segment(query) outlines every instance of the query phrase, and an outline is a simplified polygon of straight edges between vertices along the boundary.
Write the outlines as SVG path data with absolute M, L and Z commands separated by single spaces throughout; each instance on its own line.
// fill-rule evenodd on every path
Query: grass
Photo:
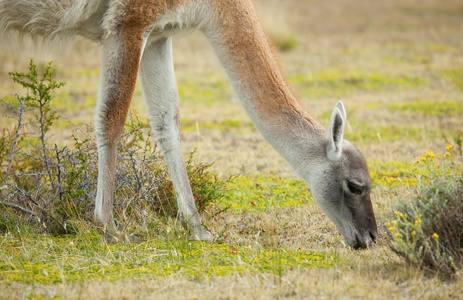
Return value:
M 264 273 L 275 274 L 284 274 L 293 269 L 327 268 L 342 263 L 336 255 L 320 252 L 299 251 L 279 249 L 265 249 L 257 245 L 253 247 L 243 247 L 230 245 L 183 241 L 174 236 L 169 237 L 174 240 L 163 241 L 151 239 L 138 245 L 122 244 L 108 246 L 101 243 L 101 236 L 97 232 L 73 236 L 55 237 L 23 233 L 4 234 L 0 241 L 2 245 L 0 271 L 0 279 L 2 283 L 22 282 L 28 284 L 47 284 L 83 282 L 93 280 L 112 282 L 123 279 L 133 279 L 144 280 L 167 277 L 175 275 L 198 280 L 205 276 L 219 276 Z
M 201 80 L 193 80 L 189 79 L 181 82 L 179 86 L 179 97 L 187 103 L 200 103 L 204 105 L 209 105 L 218 102 L 222 102 L 230 99 L 232 94 L 232 90 L 228 82 L 220 78 L 217 78 L 212 75 L 207 75 Z
M 76 235 L 68 235 L 56 237 L 34 233 L 34 230 L 23 224 L 8 224 L 5 219 L 1 223 L 9 228 L 0 238 L 0 283 L 9 285 L 15 282 L 31 285 L 81 284 L 90 281 L 117 282 L 121 280 L 143 281 L 167 278 L 185 278 L 198 282 L 208 281 L 207 277 L 217 278 L 230 276 L 241 277 L 256 274 L 277 276 L 282 279 L 288 274 L 296 272 L 304 274 L 311 269 L 324 269 L 343 270 L 344 266 L 357 269 L 359 256 L 365 258 L 372 255 L 386 263 L 391 260 L 391 254 L 382 246 L 360 253 L 344 248 L 340 253 L 336 243 L 342 243 L 338 236 L 334 245 L 324 244 L 325 236 L 310 237 L 321 246 L 311 249 L 302 243 L 291 244 L 280 237 L 294 230 L 307 238 L 311 232 L 301 224 L 296 224 L 290 219 L 302 213 L 317 211 L 313 199 L 302 181 L 266 176 L 249 177 L 239 177 L 227 185 L 228 192 L 217 204 L 229 208 L 226 214 L 218 216 L 213 228 L 225 220 L 240 219 L 235 223 L 218 229 L 225 244 L 214 244 L 199 242 L 189 242 L 178 224 L 174 221 L 168 224 L 151 224 L 140 232 L 141 243 L 108 245 L 101 243 L 101 236 L 96 232 L 89 231 Z M 395 195 L 403 189 L 413 187 L 428 174 L 431 163 L 424 164 L 419 162 L 434 160 L 435 154 L 429 152 L 415 163 L 370 163 L 374 190 L 382 189 L 388 195 Z M 236 240 L 238 235 L 244 238 L 248 235 L 261 235 L 256 244 L 249 240 L 243 243 Z M 272 220 L 266 220 L 270 215 L 274 216 Z
M 246 122 L 243 122 L 239 120 L 235 120 L 229 119 L 217 122 L 209 123 L 199 123 L 190 119 L 181 119 L 181 130 L 184 131 L 198 130 L 199 128 L 204 129 L 217 129 L 221 131 L 228 131 L 232 130 L 236 132 L 236 131 L 241 129 L 243 130 L 255 127 L 250 121 Z
M 208 162 L 215 161 L 213 169 L 222 175 L 240 174 L 219 203 L 221 209 L 229 207 L 225 212 L 206 220 L 209 228 L 220 235 L 223 244 L 186 243 L 176 222 L 161 224 L 154 219 L 128 228 L 141 234 L 142 244 L 103 247 L 90 229 L 78 236 L 54 237 L 34 234 L 5 220 L 0 221 L 13 228 L 10 235 L 2 234 L 0 298 L 127 298 L 197 299 L 214 298 L 234 299 L 239 298 L 265 299 L 274 298 L 459 299 L 463 293 L 463 275 L 460 270 L 450 282 L 405 263 L 389 249 L 383 224 L 391 219 L 391 205 L 396 197 L 408 197 L 416 185 L 416 175 L 426 176 L 426 166 L 416 161 L 432 150 L 437 165 L 446 145 L 453 145 L 452 155 L 457 164 L 462 151 L 463 118 L 462 97 L 463 44 L 461 40 L 462 4 L 458 1 L 429 1 L 420 5 L 410 2 L 345 1 L 306 3 L 302 1 L 257 1 L 266 32 L 271 36 L 281 34 L 281 27 L 288 36 L 281 42 L 290 44 L 290 51 L 280 53 L 282 68 L 291 86 L 309 111 L 326 125 L 333 107 L 338 100 L 342 99 L 348 112 L 346 134 L 367 157 L 373 182 L 372 200 L 380 229 L 380 240 L 374 248 L 361 252 L 348 249 L 332 224 L 322 213 L 303 184 L 281 158 L 263 139 L 254 128 L 238 103 L 225 75 L 203 37 L 197 33 L 174 40 L 174 59 L 181 101 L 182 140 L 185 156 L 197 147 L 196 158 Z M 59 110 L 74 122 L 92 123 L 98 85 L 100 47 L 79 40 L 73 48 L 52 57 L 60 81 L 66 81 Z M 13 95 L 18 89 L 7 82 L 7 71 L 26 69 L 32 50 L 11 54 L 0 48 L 0 98 Z M 71 128 L 63 127 L 49 133 L 58 140 L 69 144 Z M 138 86 L 132 105 L 145 118 L 146 112 Z M 7 120 L 0 118 L 1 127 L 9 126 Z M 10 280 L 13 275 L 23 277 Z
M 388 108 L 391 110 L 396 111 L 410 112 L 416 114 L 428 115 L 441 117 L 444 116 L 461 116 L 463 113 L 463 109 L 461 101 L 446 101 L 440 102 L 428 101 L 424 101 L 420 99 L 417 99 L 410 102 L 404 103 L 400 103 L 390 104 Z
M 443 134 L 438 130 L 429 130 L 421 128 L 414 128 L 410 126 L 397 126 L 392 124 L 381 126 L 368 126 L 368 124 L 364 122 L 351 122 L 352 133 L 348 139 L 355 143 L 388 142 L 403 140 L 427 140 L 438 137 Z
M 460 70 L 444 70 L 443 73 L 444 77 L 445 77 L 451 80 L 451 82 L 457 86 L 460 90 L 461 91 L 463 91 L 463 70 L 459 69 Z
M 293 207 L 302 206 L 310 204 L 314 204 L 313 198 L 305 183 L 301 180 L 293 180 L 279 177 L 269 176 L 254 176 L 252 177 L 239 177 L 228 183 L 227 189 L 229 192 L 222 198 L 221 203 L 235 212 L 239 213 L 245 211 L 258 211 L 267 210 L 274 207 Z
M 379 92 L 385 90 L 401 90 L 413 88 L 418 88 L 427 84 L 427 80 L 423 78 L 412 76 L 406 74 L 395 76 L 380 73 L 370 74 L 362 70 L 349 71 L 337 69 L 327 69 L 322 71 L 306 74 L 297 74 L 289 77 L 289 81 L 293 83 L 303 97 L 315 98 L 334 97 L 342 97 L 360 92 Z

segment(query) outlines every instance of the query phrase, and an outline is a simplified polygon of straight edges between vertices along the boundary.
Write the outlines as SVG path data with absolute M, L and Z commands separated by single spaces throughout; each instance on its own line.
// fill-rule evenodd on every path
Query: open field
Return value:
M 208 227 L 222 237 L 224 244 L 189 243 L 175 220 L 166 225 L 144 220 L 141 244 L 103 247 L 91 230 L 78 236 L 54 237 L 12 233 L 0 237 L 0 298 L 29 298 L 188 299 L 212 298 L 229 299 L 309 298 L 424 299 L 463 299 L 463 273 L 459 272 L 451 282 L 409 266 L 389 249 L 384 224 L 390 216 L 396 198 L 407 198 L 422 170 L 415 162 L 429 151 L 441 156 L 448 145 L 453 145 L 452 158 L 461 168 L 463 123 L 463 2 L 456 0 L 402 0 L 380 1 L 355 0 L 333 1 L 267 0 L 257 2 L 265 30 L 277 46 L 285 43 L 296 44 L 294 48 L 280 53 L 280 64 L 290 85 L 306 108 L 326 126 L 335 103 L 342 99 L 347 111 L 346 138 L 354 142 L 368 160 L 373 183 L 372 199 L 380 231 L 379 243 L 371 249 L 359 252 L 348 248 L 334 226 L 321 211 L 304 185 L 257 131 L 244 112 L 205 39 L 197 32 L 176 38 L 174 42 L 175 66 L 181 100 L 182 145 L 185 155 L 197 148 L 195 159 L 214 163 L 213 168 L 220 176 L 239 175 L 229 186 L 229 191 L 218 204 L 229 209 L 216 217 L 206 220 Z M 0 98 L 7 99 L 19 91 L 6 74 L 10 71 L 26 71 L 30 57 L 40 57 L 44 64 L 52 58 L 57 80 L 67 82 L 56 96 L 56 110 L 75 124 L 92 122 L 98 86 L 100 48 L 96 45 L 78 39 L 74 44 L 49 55 L 42 55 L 26 46 L 21 51 L 7 52 L 5 45 L 0 45 Z M 62 118 L 51 134 L 64 145 L 74 143 L 70 136 L 72 130 Z M 146 117 L 141 91 L 137 87 L 132 105 L 142 117 Z M 0 118 L 2 128 L 12 126 L 7 119 Z

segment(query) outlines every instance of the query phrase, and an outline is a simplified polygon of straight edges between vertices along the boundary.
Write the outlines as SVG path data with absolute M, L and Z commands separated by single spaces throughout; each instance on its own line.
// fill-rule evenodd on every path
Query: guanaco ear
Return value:
M 344 120 L 344 122 L 346 121 L 347 117 L 345 109 L 343 103 L 340 101 L 339 100 L 335 107 L 336 109 L 337 107 L 340 111 Z
M 344 134 L 345 125 L 346 119 L 346 113 L 343 105 L 341 101 L 339 101 L 333 111 L 330 122 L 329 129 L 329 142 L 327 150 L 327 156 L 330 160 L 334 161 L 340 158 L 342 151 L 342 145 Z

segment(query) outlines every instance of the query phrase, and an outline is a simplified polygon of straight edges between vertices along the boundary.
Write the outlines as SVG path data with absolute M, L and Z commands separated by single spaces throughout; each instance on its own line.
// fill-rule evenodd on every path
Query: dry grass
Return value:
M 74 284 L 59 284 L 51 286 L 25 287 L 18 284 L 12 284 L 9 288 L 8 297 L 20 298 L 24 295 L 47 298 L 58 297 L 69 299 L 96 299 L 100 298 L 113 299 L 277 299 L 281 298 L 298 299 L 403 299 L 409 297 L 416 299 L 461 299 L 463 287 L 440 282 L 438 279 L 424 279 L 420 276 L 414 276 L 414 270 L 407 270 L 399 274 L 395 266 L 383 268 L 379 274 L 376 268 L 369 263 L 359 262 L 362 266 L 357 271 L 345 268 L 333 269 L 315 269 L 304 272 L 294 272 L 287 274 L 280 284 L 278 277 L 267 275 L 259 275 L 229 276 L 217 278 L 208 278 L 201 282 L 197 282 L 180 278 L 174 278 L 151 280 L 141 282 L 121 281 L 116 284 L 104 282 L 85 282 Z
M 462 1 L 414 0 L 373 1 L 361 0 L 309 1 L 288 0 L 284 1 L 269 0 L 257 2 L 265 29 L 271 34 L 291 34 L 296 36 L 298 47 L 281 55 L 281 65 L 292 86 L 305 106 L 326 125 L 333 106 L 341 98 L 346 106 L 348 114 L 347 138 L 354 140 L 369 162 L 414 161 L 429 150 L 439 154 L 449 144 L 454 145 L 456 155 L 461 155 L 456 143 L 463 133 L 462 97 L 463 57 L 463 5 Z M 445 282 L 408 266 L 388 249 L 383 231 L 377 247 L 363 252 L 347 249 L 334 227 L 314 204 L 296 208 L 275 208 L 263 212 L 225 213 L 209 225 L 214 232 L 226 232 L 225 244 L 246 246 L 258 244 L 267 247 L 281 247 L 294 250 L 326 251 L 337 254 L 349 263 L 334 268 L 291 271 L 281 278 L 266 274 L 250 274 L 193 280 L 174 276 L 162 279 L 112 282 L 93 281 L 52 285 L 0 284 L 0 298 L 40 297 L 133 299 L 140 298 L 185 299 L 206 298 L 238 299 L 299 298 L 436 299 L 463 298 L 463 274 L 459 273 L 453 281 Z M 265 175 L 281 175 L 294 178 L 292 171 L 251 125 L 226 82 L 226 77 L 203 37 L 198 33 L 175 39 L 174 50 L 176 72 L 182 96 L 181 103 L 182 119 L 196 125 L 183 131 L 182 137 L 185 154 L 197 147 L 197 158 L 207 161 L 216 161 L 214 167 L 220 174 Z M 100 48 L 85 41 L 77 41 L 68 54 L 50 55 L 57 69 L 57 80 L 68 82 L 62 93 L 63 106 L 58 108 L 75 123 L 92 121 L 93 109 L 90 103 L 96 99 Z M 17 88 L 9 83 L 6 73 L 13 70 L 25 70 L 33 51 L 9 54 L 0 47 L 0 98 L 14 94 Z M 391 205 L 390 192 L 406 195 L 407 187 L 392 190 L 378 185 L 373 192 L 374 205 L 379 223 L 383 223 Z M 243 123 L 240 128 L 212 128 L 200 124 L 222 124 L 229 119 Z M 146 116 L 139 88 L 134 95 L 133 107 Z M 398 106 L 412 103 L 433 103 L 418 107 L 418 112 Z M 71 134 L 66 127 L 54 132 L 56 138 L 65 139 Z M 448 102 L 456 102 L 454 106 L 440 114 L 434 113 Z M 418 77 L 421 83 L 412 82 L 403 76 Z M 396 80 L 391 84 L 387 83 L 388 77 Z M 364 84 L 372 84 L 373 88 L 365 88 Z M 0 123 L 9 126 L 3 118 Z

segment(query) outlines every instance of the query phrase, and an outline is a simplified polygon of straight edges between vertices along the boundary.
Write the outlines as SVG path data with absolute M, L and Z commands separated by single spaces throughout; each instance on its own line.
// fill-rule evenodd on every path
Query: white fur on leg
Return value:
M 161 38 L 147 43 L 142 57 L 140 69 L 140 75 L 145 101 L 148 107 L 150 118 L 150 122 L 154 132 L 154 135 L 164 157 L 172 179 L 175 190 L 180 218 L 183 226 L 190 230 L 190 239 L 195 240 L 213 240 L 213 235 L 202 227 L 199 215 L 195 206 L 194 200 L 181 151 L 180 144 L 180 134 L 178 126 L 179 121 L 178 108 L 178 95 L 175 77 L 173 67 L 171 42 L 171 38 Z
M 108 108 L 106 101 L 110 98 L 110 94 L 116 83 L 116 79 L 120 70 L 120 66 L 122 59 L 122 48 L 120 36 L 113 36 L 104 41 L 99 93 L 95 117 L 95 132 L 97 137 L 98 149 L 98 174 L 97 193 L 95 201 L 95 219 L 103 228 L 109 232 L 116 232 L 113 216 L 114 181 L 115 177 L 116 150 L 117 140 L 109 140 L 106 131 L 106 115 Z

